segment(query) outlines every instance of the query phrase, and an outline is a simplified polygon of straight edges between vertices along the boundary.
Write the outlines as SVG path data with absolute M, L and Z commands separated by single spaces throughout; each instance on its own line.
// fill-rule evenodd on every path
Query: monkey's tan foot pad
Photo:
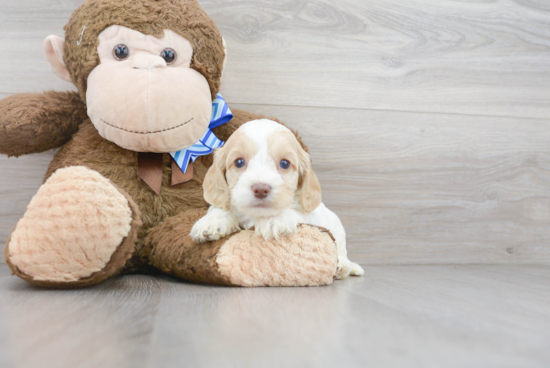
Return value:
M 34 284 L 49 287 L 78 287 L 96 283 L 117 272 L 131 255 L 139 225 L 139 213 L 137 207 L 130 198 L 99 173 L 84 167 L 76 166 L 57 170 L 41 187 L 30 203 L 24 216 L 18 223 L 9 240 L 6 249 L 6 259 L 15 274 Z
M 336 246 L 331 234 L 327 230 L 308 225 L 301 225 L 294 234 L 282 237 L 278 240 L 267 241 L 250 231 L 242 231 L 230 237 L 220 249 L 216 259 L 219 271 L 222 275 L 228 278 L 232 285 L 247 286 L 313 286 L 328 285 L 332 283 L 337 269 L 338 258 Z

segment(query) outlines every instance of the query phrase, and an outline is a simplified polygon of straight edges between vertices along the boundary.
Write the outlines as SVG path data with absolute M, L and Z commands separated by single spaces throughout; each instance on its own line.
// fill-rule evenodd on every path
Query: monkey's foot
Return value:
M 229 238 L 219 250 L 216 260 L 220 273 L 228 278 L 232 284 L 251 287 L 256 286 L 315 286 L 328 285 L 332 283 L 337 267 L 337 252 L 334 240 L 328 230 L 305 224 L 301 224 L 294 233 L 275 239 L 265 240 L 251 231 L 242 231 Z
M 140 222 L 138 209 L 129 196 L 96 171 L 83 167 L 70 167 L 57 170 L 41 187 L 28 206 L 27 211 L 14 230 L 6 247 L 6 259 L 15 274 L 36 285 L 50 287 L 77 287 L 95 284 L 118 272 L 132 253 Z

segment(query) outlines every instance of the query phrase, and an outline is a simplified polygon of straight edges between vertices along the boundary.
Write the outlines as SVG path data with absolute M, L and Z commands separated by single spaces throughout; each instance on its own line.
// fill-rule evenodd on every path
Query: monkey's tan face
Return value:
M 102 137 L 126 149 L 141 152 L 173 152 L 189 147 L 202 137 L 208 127 L 212 111 L 212 103 L 210 89 L 206 79 L 198 72 L 190 68 L 193 51 L 191 44 L 183 37 L 169 30 L 165 30 L 165 36 L 161 39 L 146 35 L 122 26 L 110 26 L 99 35 L 98 51 L 101 62 L 89 75 L 87 92 L 86 96 L 89 116 Z

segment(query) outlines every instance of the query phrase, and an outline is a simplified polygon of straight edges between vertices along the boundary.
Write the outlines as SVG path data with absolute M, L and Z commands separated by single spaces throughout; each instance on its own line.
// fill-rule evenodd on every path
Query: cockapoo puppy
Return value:
M 215 151 L 214 162 L 207 173 L 203 184 L 205 200 L 212 205 L 205 216 L 194 224 L 190 236 L 198 243 L 217 240 L 241 229 L 255 228 L 255 233 L 267 240 L 294 232 L 300 223 L 311 224 L 329 229 L 336 240 L 339 257 L 337 278 L 344 278 L 350 275 L 363 275 L 364 271 L 359 265 L 348 260 L 346 248 L 346 236 L 344 228 L 338 217 L 321 202 L 321 188 L 318 179 L 313 171 L 309 154 L 303 149 L 293 133 L 289 129 L 278 123 L 267 119 L 246 122 L 230 137 L 224 146 Z

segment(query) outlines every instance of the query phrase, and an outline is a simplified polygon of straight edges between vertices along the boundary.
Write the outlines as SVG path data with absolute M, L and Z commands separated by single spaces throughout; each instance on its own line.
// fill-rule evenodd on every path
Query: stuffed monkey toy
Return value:
M 87 0 L 74 12 L 65 28 L 65 39 L 50 35 L 44 42 L 45 54 L 55 74 L 77 86 L 77 92 L 14 95 L 0 101 L 0 154 L 16 156 L 60 148 L 46 173 L 45 180 L 10 236 L 5 249 L 6 260 L 14 274 L 35 285 L 58 288 L 74 288 L 92 285 L 119 274 L 138 273 L 163 273 L 192 282 L 222 285 L 249 286 L 309 286 L 330 284 L 336 272 L 337 262 L 336 247 L 329 231 L 303 224 L 296 233 L 275 241 L 265 241 L 250 231 L 241 231 L 222 239 L 204 244 L 194 244 L 189 235 L 192 225 L 204 215 L 208 206 L 203 197 L 202 181 L 212 161 L 212 145 L 205 142 L 211 139 L 220 146 L 242 123 L 263 117 L 234 109 L 232 118 L 212 119 L 218 114 L 220 81 L 226 57 L 225 44 L 217 27 L 194 0 Z

